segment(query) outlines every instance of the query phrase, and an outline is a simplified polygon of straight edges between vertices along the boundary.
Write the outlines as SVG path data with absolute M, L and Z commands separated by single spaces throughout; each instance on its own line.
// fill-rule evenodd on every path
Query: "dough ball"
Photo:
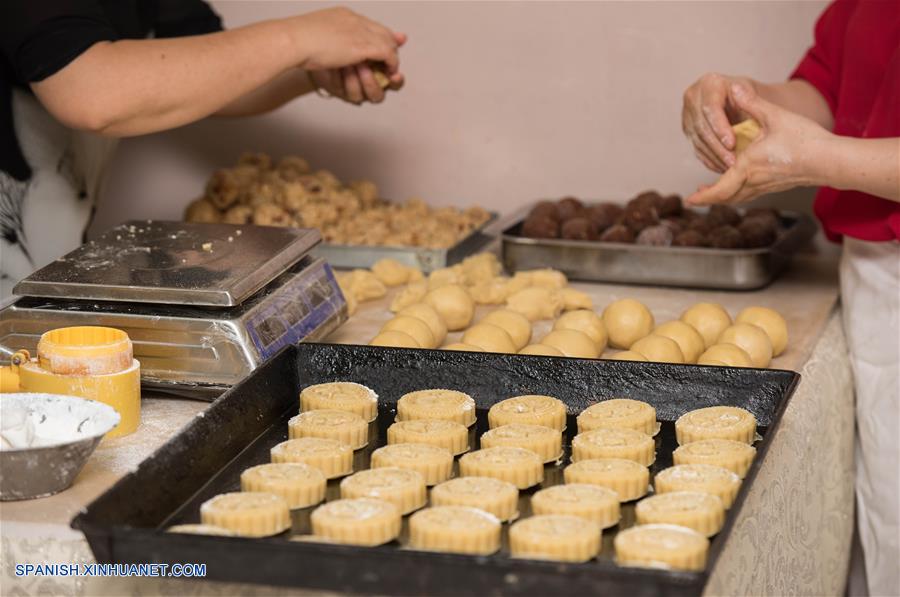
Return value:
M 587 293 L 571 288 L 564 288 L 560 290 L 563 302 L 563 310 L 568 311 L 583 309 L 589 310 L 593 309 L 593 301 Z
M 616 224 L 607 229 L 600 237 L 600 241 L 604 242 L 627 243 L 634 243 L 634 235 L 629 228 L 621 224 Z
M 633 343 L 631 347 L 631 351 L 636 352 L 644 356 L 650 361 L 673 363 L 685 363 L 684 356 L 677 342 L 667 337 L 655 334 L 651 334 Z
M 695 328 L 703 338 L 705 347 L 708 348 L 715 344 L 723 331 L 733 323 L 727 311 L 720 304 L 706 302 L 693 305 L 681 315 L 680 320 Z
M 593 223 L 587 217 L 576 217 L 565 221 L 560 230 L 560 234 L 563 239 L 574 240 L 590 240 L 588 241 L 598 240 L 599 236 Z
M 478 323 L 467 330 L 462 337 L 462 342 L 466 344 L 477 346 L 487 352 L 506 353 L 515 353 L 517 348 L 509 334 L 502 327 L 488 323 Z
M 673 320 L 665 323 L 657 327 L 652 333 L 670 338 L 678 344 L 683 354 L 685 363 L 696 363 L 699 357 L 705 349 L 705 343 L 703 338 L 696 329 L 680 320 Z
M 341 290 L 344 297 L 347 308 L 348 316 L 354 315 L 358 309 L 358 302 L 355 296 L 349 292 L 345 292 L 342 288 Z
M 638 361 L 645 362 L 649 360 L 646 357 L 639 353 L 629 350 L 616 353 L 610 357 L 613 360 L 617 360 Z
M 436 346 L 441 344 L 445 341 L 447 334 L 447 329 L 446 325 L 441 317 L 434 308 L 425 303 L 416 303 L 399 310 L 398 315 L 415 317 L 426 323 L 433 335 Z
M 683 211 L 683 206 L 682 199 L 678 194 L 667 196 L 662 198 L 657 207 L 660 218 L 666 218 L 680 215 Z
M 453 266 L 432 271 L 428 278 L 428 287 L 430 291 L 448 285 L 464 285 L 464 278 L 461 266 Z
M 653 315 L 646 306 L 634 299 L 621 299 L 607 306 L 602 315 L 602 320 L 608 335 L 610 345 L 615 348 L 630 349 L 633 343 L 651 333 L 655 323 Z
M 773 349 L 773 356 L 778 356 L 783 353 L 788 343 L 789 336 L 785 319 L 775 310 L 764 307 L 754 306 L 743 309 L 734 320 L 738 323 L 745 323 L 755 325 L 763 329 L 769 337 L 772 343 Z
M 413 338 L 420 347 L 425 348 L 435 348 L 439 344 L 435 339 L 434 335 L 428 325 L 422 320 L 412 316 L 404 315 L 398 315 L 388 322 L 382 327 L 381 332 L 396 330 L 404 333 Z
M 674 234 L 671 228 L 663 224 L 658 224 L 643 229 L 638 235 L 636 239 L 636 244 L 652 246 L 669 246 L 673 243 Z
M 778 229 L 769 222 L 761 218 L 747 218 L 737 227 L 742 237 L 742 243 L 745 248 L 759 248 L 771 246 L 777 240 L 778 234 Z
M 644 229 L 659 223 L 659 217 L 655 208 L 648 205 L 629 205 L 626 209 L 623 215 L 622 222 L 633 234 L 637 234 Z
M 710 246 L 715 248 L 732 249 L 741 248 L 743 244 L 743 239 L 738 229 L 733 226 L 727 225 L 717 227 L 711 230 L 708 235 L 708 241 Z
M 568 280 L 563 272 L 549 268 L 532 270 L 520 273 L 529 274 L 530 285 L 552 289 L 562 289 L 568 284 Z
M 190 203 L 185 210 L 184 218 L 186 222 L 207 223 L 215 223 L 220 221 L 222 217 L 219 210 L 208 200 L 201 198 Z
M 607 332 L 602 320 L 595 312 L 585 309 L 566 312 L 558 318 L 553 326 L 553 330 L 572 329 L 582 332 L 592 339 L 599 353 L 601 353 L 605 350 L 607 343 Z
M 721 365 L 736 367 L 753 367 L 750 355 L 744 350 L 736 345 L 724 344 L 716 344 L 707 349 L 698 359 L 698 364 L 703 365 L 712 365 L 723 366 Z
M 615 224 L 624 211 L 622 206 L 609 202 L 595 205 L 587 209 L 587 216 L 593 223 L 598 233 L 601 233 Z
M 532 326 L 530 321 L 522 313 L 507 309 L 499 309 L 489 313 L 481 319 L 481 323 L 491 324 L 500 327 L 508 333 L 514 344 L 516 350 L 520 350 L 530 342 L 532 335 Z
M 451 284 L 440 287 L 427 293 L 425 297 L 425 302 L 434 308 L 441 317 L 450 331 L 461 330 L 469 326 L 473 318 L 475 306 L 473 299 L 463 287 Z
M 529 345 L 520 350 L 518 354 L 526 355 L 553 356 L 559 357 L 566 356 L 557 348 L 539 343 Z
M 732 127 L 735 137 L 735 154 L 738 155 L 744 151 L 759 135 L 761 131 L 759 124 L 756 120 L 751 118 L 734 125 Z
M 477 305 L 499 305 L 505 303 L 508 293 L 508 278 L 497 277 L 489 281 L 475 284 L 467 287 L 468 291 Z
M 560 329 L 552 331 L 543 338 L 539 343 L 556 348 L 562 352 L 566 357 L 589 358 L 598 358 L 600 353 L 595 342 L 586 334 L 580 331 L 571 329 Z
M 749 355 L 754 367 L 765 368 L 770 364 L 773 352 L 773 345 L 765 331 L 760 327 L 747 323 L 737 323 L 724 330 L 718 339 L 718 343 L 728 343 L 736 345 L 746 351 Z
M 459 342 L 446 345 L 441 347 L 441 350 L 457 351 L 472 352 L 485 352 L 480 347 L 469 344 Z
M 741 218 L 740 214 L 733 206 L 722 204 L 716 204 L 710 206 L 707 216 L 707 221 L 713 228 L 721 226 L 735 226 L 740 222 Z
M 507 308 L 521 313 L 531 321 L 556 318 L 562 310 L 563 304 L 560 292 L 539 286 L 534 286 L 518 291 L 507 298 Z
M 676 234 L 671 245 L 682 247 L 701 247 L 706 246 L 706 238 L 703 233 L 697 230 L 687 229 Z
M 388 287 L 399 286 L 408 282 L 409 275 L 409 268 L 405 265 L 393 259 L 385 258 L 374 263 L 371 269 L 375 276 Z
M 339 275 L 339 281 L 342 287 L 347 288 L 355 297 L 359 302 L 363 302 L 380 298 L 386 295 L 387 290 L 385 286 L 371 271 L 363 269 L 357 269 L 348 273 Z
M 379 333 L 376 337 L 371 340 L 369 344 L 374 346 L 409 348 L 421 348 L 414 338 L 403 332 L 396 330 L 390 330 Z
M 401 290 L 394 298 L 391 303 L 390 310 L 396 313 L 411 305 L 423 301 L 428 291 L 428 284 L 424 280 L 411 283 Z
M 544 200 L 534 206 L 529 213 L 529 216 L 546 217 L 552 218 L 554 220 L 559 220 L 560 218 L 559 212 L 556 203 L 552 201 Z
M 543 239 L 554 239 L 559 237 L 559 230 L 560 228 L 558 220 L 550 217 L 533 215 L 528 217 L 522 224 L 520 232 L 521 236 L 528 238 Z
M 461 267 L 463 278 L 466 285 L 472 285 L 489 282 L 495 278 L 500 274 L 502 267 L 497 257 L 494 253 L 481 253 L 462 260 Z
M 556 205 L 560 220 L 563 221 L 580 216 L 585 210 L 585 206 L 581 201 L 574 197 L 566 197 L 559 200 Z
M 223 223 L 241 225 L 248 224 L 251 222 L 254 210 L 250 207 L 245 205 L 237 205 L 228 209 L 225 213 L 222 219 Z

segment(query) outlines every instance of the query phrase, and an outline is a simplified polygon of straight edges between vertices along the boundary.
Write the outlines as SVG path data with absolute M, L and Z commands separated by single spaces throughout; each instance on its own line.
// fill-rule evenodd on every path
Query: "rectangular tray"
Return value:
M 208 579 L 315 588 L 356 593 L 404 595 L 567 594 L 691 595 L 701 593 L 768 450 L 771 437 L 800 378 L 794 372 L 493 354 L 399 349 L 346 345 L 302 344 L 289 347 L 214 402 L 207 411 L 73 519 L 72 527 L 83 530 L 98 563 L 207 563 Z M 604 531 L 603 551 L 598 559 L 581 565 L 509 558 L 506 552 L 486 557 L 412 551 L 393 544 L 372 548 L 290 541 L 285 536 L 257 539 L 171 534 L 160 530 L 172 524 L 199 521 L 199 504 L 216 494 L 237 489 L 241 470 L 269 460 L 269 448 L 287 437 L 287 419 L 297 413 L 299 388 L 336 379 L 369 384 L 380 396 L 380 411 L 368 448 L 357 453 L 355 467 L 365 466 L 371 450 L 385 443 L 386 428 L 394 418 L 398 398 L 406 392 L 433 387 L 456 388 L 472 395 L 478 407 L 478 431 L 486 429 L 486 410 L 498 400 L 529 392 L 553 395 L 566 402 L 569 414 L 565 453 L 576 428 L 574 415 L 598 399 L 626 395 L 655 405 L 662 428 L 657 438 L 657 460 L 650 472 L 670 466 L 675 443 L 673 422 L 686 411 L 712 405 L 738 405 L 756 415 L 763 440 L 757 444 L 758 452 L 721 532 L 712 541 L 706 570 L 700 573 L 617 567 L 612 560 L 615 528 Z M 293 534 L 309 533 L 308 509 L 295 511 Z M 547 465 L 545 485 L 561 482 L 561 465 Z M 623 527 L 634 519 L 633 504 L 623 504 Z M 336 482 L 331 482 L 327 499 L 336 497 Z
M 320 244 L 313 252 L 327 260 L 332 267 L 348 269 L 359 268 L 369 268 L 380 259 L 389 258 L 396 260 L 406 265 L 419 268 L 425 273 L 452 265 L 479 251 L 495 238 L 485 231 L 497 221 L 498 214 L 492 212 L 490 219 L 454 246 L 446 249 L 432 249 L 417 247 L 380 247 L 376 246 Z
M 769 285 L 788 265 L 793 255 L 813 238 L 817 230 L 815 222 L 808 215 L 791 212 L 781 212 L 788 228 L 772 246 L 755 249 L 724 249 L 693 247 L 662 247 L 620 243 L 551 239 L 532 239 L 519 236 L 519 229 L 532 206 L 528 206 L 511 217 L 501 229 L 503 263 L 508 271 L 550 267 L 563 271 L 569 278 L 586 281 L 734 290 L 753 290 Z

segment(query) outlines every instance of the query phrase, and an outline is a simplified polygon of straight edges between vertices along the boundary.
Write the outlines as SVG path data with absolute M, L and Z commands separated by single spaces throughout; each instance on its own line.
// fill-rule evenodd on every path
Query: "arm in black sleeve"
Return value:
M 179 37 L 217 32 L 223 29 L 221 18 L 204 0 L 157 0 L 156 15 L 153 26 L 156 38 Z

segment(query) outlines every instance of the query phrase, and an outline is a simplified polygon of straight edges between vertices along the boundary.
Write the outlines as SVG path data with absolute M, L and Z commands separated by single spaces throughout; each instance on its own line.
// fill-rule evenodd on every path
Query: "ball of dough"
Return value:
M 583 309 L 592 310 L 593 308 L 593 301 L 587 293 L 571 288 L 564 288 L 560 290 L 563 302 L 563 310 L 568 311 Z
M 401 290 L 393 299 L 390 308 L 391 311 L 396 313 L 413 304 L 418 303 L 424 299 L 428 291 L 428 284 L 424 281 L 417 281 L 409 284 Z
M 563 305 L 561 297 L 558 291 L 539 286 L 533 286 L 519 291 L 509 296 L 507 300 L 507 308 L 521 313 L 531 321 L 535 321 L 543 319 L 554 319 L 560 314 Z
M 425 302 L 434 308 L 444 321 L 449 331 L 455 331 L 464 329 L 471 323 L 474 313 L 475 305 L 473 300 L 463 287 L 453 284 L 449 284 L 427 292 Z
M 727 311 L 720 305 L 715 303 L 697 303 L 685 311 L 679 319 L 695 328 L 703 338 L 705 347 L 708 348 L 717 343 L 719 337 L 724 330 L 732 324 L 731 318 Z
M 733 344 L 745 350 L 749 355 L 754 367 L 763 368 L 768 366 L 771 361 L 773 350 L 772 343 L 765 331 L 761 328 L 747 323 L 736 323 L 725 330 L 718 339 L 718 343 L 728 343 Z
M 440 345 L 445 341 L 447 334 L 447 329 L 446 325 L 441 317 L 434 308 L 425 303 L 416 303 L 398 311 L 398 315 L 404 315 L 418 318 L 427 324 L 433 334 L 436 345 Z
M 489 323 L 478 323 L 467 330 L 462 337 L 462 342 L 468 344 L 480 347 L 486 352 L 507 353 L 515 353 L 517 348 L 509 334 L 502 328 L 496 325 Z
M 502 267 L 496 255 L 492 253 L 482 253 L 465 258 L 461 264 L 463 277 L 467 285 L 474 285 L 489 282 L 500 274 Z
M 341 286 L 348 289 L 356 298 L 359 302 L 363 302 L 376 299 L 385 296 L 387 290 L 385 286 L 371 271 L 363 269 L 357 269 L 347 273 L 339 274 L 338 278 Z
M 415 317 L 406 315 L 398 315 L 389 321 L 382 327 L 381 332 L 394 330 L 402 332 L 413 338 L 420 347 L 425 348 L 435 348 L 439 343 L 435 341 L 434 336 L 429 327 L 424 321 Z
M 480 347 L 469 344 L 459 342 L 457 343 L 452 343 L 441 347 L 441 350 L 457 351 L 474 352 L 485 352 Z
M 559 349 L 566 357 L 589 358 L 598 358 L 600 353 L 594 341 L 586 333 L 571 329 L 561 329 L 552 331 L 543 338 L 539 343 Z
M 788 343 L 789 338 L 786 321 L 777 311 L 764 307 L 754 306 L 743 309 L 738 315 L 734 322 L 755 325 L 763 329 L 769 337 L 773 346 L 773 356 L 778 356 L 783 353 Z
M 660 325 L 654 330 L 653 334 L 664 336 L 672 339 L 679 345 L 684 357 L 684 362 L 689 363 L 695 363 L 705 349 L 705 343 L 703 338 L 696 329 L 680 320 L 673 320 Z
M 342 288 L 342 293 L 344 297 L 347 309 L 348 316 L 353 316 L 358 309 L 358 302 L 353 294 L 349 292 L 345 292 Z
M 532 335 L 532 326 L 528 318 L 518 312 L 507 309 L 498 309 L 487 314 L 481 321 L 481 323 L 493 324 L 501 328 L 507 332 L 515 345 L 516 350 L 520 350 L 530 342 Z
M 531 270 L 524 273 L 530 274 L 530 282 L 532 286 L 538 286 L 550 289 L 561 289 L 567 285 L 568 281 L 565 275 L 560 271 L 548 268 Z
M 583 309 L 567 312 L 560 316 L 553 325 L 553 330 L 568 329 L 573 329 L 582 332 L 592 339 L 597 347 L 598 353 L 602 353 L 605 349 L 607 344 L 607 332 L 602 320 L 596 313 L 590 310 Z
M 385 258 L 374 263 L 371 269 L 374 275 L 384 284 L 389 287 L 399 286 L 408 282 L 410 269 L 405 265 L 393 259 Z
M 646 357 L 639 353 L 629 350 L 625 350 L 627 351 L 622 351 L 615 354 L 610 357 L 613 360 L 642 361 L 645 362 L 649 360 Z
M 529 345 L 520 350 L 518 354 L 527 355 L 552 356 L 560 357 L 566 356 L 557 348 L 540 343 Z
M 634 299 L 620 299 L 607 306 L 603 312 L 602 319 L 608 335 L 610 345 L 616 348 L 629 349 L 633 343 L 651 333 L 655 323 L 653 315 L 646 306 Z
M 466 287 L 475 302 L 480 305 L 499 305 L 505 303 L 508 293 L 507 287 L 508 283 L 508 278 L 498 277 L 486 282 L 480 282 Z
M 735 344 L 716 344 L 707 349 L 698 359 L 698 364 L 703 365 L 710 365 L 740 367 L 753 367 L 752 362 L 749 354 L 744 350 L 736 345 Z
M 432 271 L 428 278 L 428 287 L 430 291 L 446 285 L 460 285 L 464 284 L 464 277 L 462 268 L 459 264 L 455 266 L 443 268 Z
M 414 338 L 403 332 L 396 330 L 390 330 L 379 333 L 376 337 L 371 340 L 369 344 L 373 346 L 413 348 L 421 348 Z
M 673 363 L 685 363 L 684 356 L 677 342 L 670 338 L 655 334 L 651 334 L 634 343 L 630 350 L 644 356 L 650 361 Z

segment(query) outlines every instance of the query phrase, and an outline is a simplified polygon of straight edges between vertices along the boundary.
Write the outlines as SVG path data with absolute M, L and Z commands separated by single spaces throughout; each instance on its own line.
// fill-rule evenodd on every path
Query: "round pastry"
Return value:
M 680 320 L 695 328 L 704 339 L 705 349 L 716 343 L 722 332 L 732 324 L 731 317 L 721 305 L 714 303 L 697 303 L 688 309 L 681 315 Z
M 535 515 L 548 514 L 563 514 L 581 517 L 596 523 L 603 529 L 615 526 L 621 518 L 619 497 L 616 491 L 593 484 L 565 484 L 542 489 L 534 494 L 531 500 L 532 510 Z
M 740 312 L 735 320 L 736 323 L 745 323 L 757 326 L 764 330 L 768 336 L 772 344 L 773 350 L 773 356 L 778 356 L 783 353 L 788 343 L 788 334 L 786 321 L 777 311 L 764 307 L 755 306 L 745 308 Z
M 719 226 L 709 231 L 708 236 L 709 245 L 714 248 L 731 249 L 741 248 L 743 241 L 741 234 L 734 226 Z
M 425 322 L 418 318 L 410 316 L 398 315 L 384 324 L 380 333 L 391 331 L 397 331 L 402 332 L 413 338 L 418 345 L 423 348 L 435 348 L 437 344 L 429 326 Z
M 728 439 L 751 444 L 755 441 L 756 429 L 756 419 L 754 415 L 743 408 L 730 406 L 713 406 L 690 411 L 678 418 L 675 425 L 678 444 L 681 445 L 705 439 Z
M 431 492 L 431 502 L 433 506 L 464 506 L 477 508 L 493 514 L 502 522 L 513 520 L 518 517 L 518 501 L 519 491 L 517 487 L 511 483 L 490 477 L 471 477 L 461 477 L 444 482 L 434 487 Z
M 566 484 L 573 483 L 597 485 L 615 491 L 620 502 L 626 502 L 634 500 L 647 494 L 649 487 L 649 472 L 648 468 L 633 460 L 613 458 L 579 460 L 564 469 L 564 479 Z
M 519 423 L 512 423 L 493 428 L 481 435 L 480 442 L 482 448 L 489 448 L 497 446 L 510 446 L 523 448 L 535 452 L 545 463 L 556 462 L 562 458 L 562 435 L 560 431 L 548 426 Z
M 338 543 L 365 546 L 377 546 L 390 542 L 399 536 L 402 523 L 400 511 L 393 503 L 381 499 L 365 498 L 342 499 L 329 502 L 315 509 L 311 516 L 311 525 L 314 536 L 321 537 Z
M 726 468 L 737 474 L 740 478 L 744 478 L 755 456 L 756 450 L 753 446 L 740 441 L 717 438 L 711 438 L 687 443 L 678 447 L 673 453 L 673 464 L 705 464 L 719 466 Z
M 397 507 L 401 515 L 405 515 L 426 505 L 427 499 L 427 492 L 424 478 L 419 472 L 405 468 L 391 467 L 383 467 L 360 471 L 342 480 L 340 484 L 341 499 L 373 498 L 390 502 Z
M 752 367 L 753 365 L 749 354 L 741 348 L 733 344 L 715 344 L 705 351 L 698 360 L 698 364 L 703 365 L 741 367 Z
M 225 536 L 235 536 L 235 534 L 229 530 L 218 526 L 203 524 L 183 524 L 170 527 L 165 532 L 202 535 Z
M 587 459 L 620 458 L 634 461 L 646 466 L 652 465 L 655 460 L 655 444 L 653 438 L 645 433 L 630 429 L 611 429 L 601 428 L 578 434 L 572 441 L 572 463 Z
M 526 449 L 507 446 L 497 446 L 467 453 L 459 459 L 460 476 L 479 476 L 490 477 L 513 483 L 518 489 L 525 489 L 539 483 L 543 480 L 544 467 L 541 458 L 535 453 Z
M 567 287 L 559 291 L 562 298 L 564 311 L 585 310 L 593 310 L 593 301 L 587 293 L 576 289 Z
M 569 219 L 564 222 L 560 230 L 560 236 L 565 239 L 572 240 L 576 240 L 591 241 L 596 240 L 600 237 L 592 221 L 586 217 L 575 217 Z
M 303 463 L 318 469 L 329 479 L 340 477 L 352 473 L 353 467 L 353 451 L 350 446 L 337 440 L 315 437 L 303 437 L 282 442 L 273 447 L 270 452 L 272 463 Z
M 402 396 L 397 403 L 397 421 L 432 419 L 446 420 L 456 422 L 468 427 L 475 423 L 476 417 L 475 403 L 471 396 L 459 391 L 443 389 L 428 389 L 408 393 Z
M 558 318 L 554 324 L 553 330 L 572 329 L 583 333 L 594 341 L 598 354 L 604 351 L 608 341 L 606 329 L 601 318 L 593 310 L 583 309 L 566 312 Z
M 384 284 L 389 287 L 399 286 L 408 282 L 409 276 L 409 267 L 393 259 L 385 258 L 377 261 L 372 265 L 371 270 L 374 275 Z
M 489 313 L 481 319 L 481 323 L 491 324 L 499 327 L 503 329 L 508 333 L 514 344 L 516 350 L 520 350 L 530 342 L 532 335 L 532 326 L 528 318 L 518 312 L 507 309 L 499 309 Z
M 646 357 L 649 361 L 675 363 L 684 363 L 685 361 L 681 350 L 677 342 L 668 337 L 655 334 L 650 334 L 632 344 L 630 349 Z
M 760 248 L 767 247 L 775 243 L 778 237 L 778 230 L 777 226 L 762 218 L 748 218 L 741 222 L 737 228 L 742 238 L 742 245 L 748 248 Z
M 303 508 L 317 504 L 324 500 L 326 487 L 326 477 L 318 468 L 302 463 L 272 463 L 258 465 L 245 470 L 240 477 L 242 491 L 248 492 L 263 492 L 277 495 L 285 499 L 290 509 Z
M 680 320 L 673 320 L 656 327 L 653 334 L 667 337 L 675 341 L 678 345 L 684 357 L 684 363 L 696 363 L 698 358 L 706 348 L 704 339 L 695 328 Z
M 463 287 L 453 284 L 449 284 L 430 291 L 425 297 L 425 302 L 431 306 L 441 317 L 450 331 L 461 330 L 469 326 L 473 318 L 475 305 L 471 297 Z
M 397 316 L 408 316 L 417 318 L 423 321 L 429 328 L 437 346 L 445 341 L 447 334 L 447 328 L 442 318 L 434 308 L 425 303 L 415 303 L 399 310 Z
M 735 226 L 740 222 L 741 218 L 740 214 L 734 207 L 723 204 L 715 204 L 710 206 L 707 218 L 711 226 L 716 227 L 729 225 L 730 226 Z
M 505 399 L 493 405 L 489 410 L 488 414 L 489 426 L 493 428 L 514 423 L 521 423 L 547 426 L 562 431 L 566 429 L 566 406 L 559 400 L 550 396 L 538 395 L 525 395 Z
M 501 523 L 493 514 L 480 509 L 462 506 L 447 505 L 431 507 L 416 513 L 410 519 L 410 547 L 414 549 L 477 555 L 489 555 L 499 551 L 501 540 Z
M 422 346 L 413 338 L 406 333 L 396 330 L 391 330 L 378 333 L 368 344 L 374 346 L 405 348 L 422 348 Z
M 541 339 L 541 344 L 558 348 L 566 357 L 594 359 L 599 357 L 600 353 L 595 342 L 586 334 L 580 331 L 573 329 L 555 329 Z
M 449 450 L 452 455 L 457 455 L 468 451 L 468 430 L 465 425 L 454 421 L 435 419 L 420 419 L 394 422 L 387 430 L 387 444 L 402 444 L 406 443 L 421 444 L 428 444 Z
M 674 234 L 671 227 L 661 224 L 650 226 L 645 228 L 640 232 L 635 240 L 636 244 L 652 246 L 669 246 L 673 243 Z
M 673 235 L 676 235 L 684 230 L 686 225 L 686 221 L 680 217 L 667 217 L 662 219 L 660 224 L 666 227 L 672 231 Z
M 667 524 L 647 524 L 630 528 L 618 533 L 614 540 L 616 555 L 616 563 L 622 566 L 632 566 L 694 571 L 701 571 L 705 568 L 709 542 L 707 538 L 690 528 Z
M 649 360 L 643 355 L 633 351 L 628 350 L 626 351 L 621 351 L 611 356 L 610 359 L 615 360 L 637 361 L 641 361 L 645 362 Z
M 410 283 L 404 287 L 393 297 L 389 310 L 396 313 L 412 305 L 417 304 L 423 301 L 428 291 L 428 284 L 424 281 L 418 281 Z
M 658 208 L 662 200 L 662 196 L 656 191 L 652 190 L 648 190 L 640 193 L 632 199 L 626 204 L 626 208 L 631 207 L 631 208 L 639 206 L 653 207 L 654 209 Z
M 561 357 L 565 356 L 560 350 L 554 347 L 538 343 L 529 345 L 520 350 L 518 354 L 528 355 L 551 356 Z
M 427 486 L 431 486 L 449 479 L 452 473 L 454 458 L 449 449 L 426 443 L 393 443 L 377 449 L 371 454 L 371 469 L 393 467 L 413 470 L 421 474 Z
M 711 537 L 720 531 L 724 523 L 725 511 L 721 499 L 714 495 L 700 492 L 678 491 L 660 494 L 643 499 L 635 507 L 636 520 L 638 524 L 666 523 L 691 528 L 706 537 Z
M 577 420 L 578 432 L 582 433 L 596 429 L 606 428 L 611 429 L 631 429 L 639 431 L 651 436 L 656 434 L 658 430 L 655 408 L 645 402 L 624 398 L 614 398 L 599 402 L 587 408 L 578 415 Z
M 508 296 L 506 305 L 508 309 L 521 313 L 532 322 L 543 319 L 553 319 L 559 316 L 563 306 L 562 297 L 558 291 L 539 286 L 527 287 Z
M 324 409 L 348 411 L 357 414 L 367 421 L 374 421 L 377 417 L 377 404 L 378 396 L 374 391 L 363 385 L 350 382 L 333 382 L 309 386 L 300 392 L 300 410 L 304 411 Z
M 641 231 L 648 227 L 653 226 L 659 223 L 659 217 L 655 208 L 648 205 L 633 205 L 629 204 L 625 210 L 622 218 L 622 222 L 633 234 L 637 234 Z
M 467 330 L 462 337 L 462 342 L 466 344 L 477 346 L 488 352 L 516 354 L 516 346 L 509 334 L 499 326 L 488 323 L 478 323 Z
M 587 211 L 587 216 L 593 223 L 597 231 L 601 233 L 615 224 L 618 219 L 624 210 L 620 205 L 608 202 L 591 206 Z
M 558 220 L 553 218 L 541 215 L 531 215 L 522 223 L 521 230 L 521 235 L 526 238 L 549 239 L 554 239 L 559 237 L 559 232 L 560 226 Z
M 559 200 L 556 205 L 560 220 L 564 221 L 581 216 L 585 209 L 584 204 L 576 198 L 571 196 L 569 197 L 565 197 Z
M 682 199 L 679 195 L 675 194 L 663 197 L 656 207 L 660 217 L 665 218 L 682 215 L 683 209 Z
M 306 437 L 316 437 L 337 440 L 348 445 L 355 450 L 366 446 L 368 442 L 368 422 L 357 414 L 345 411 L 329 409 L 321 409 L 302 412 L 289 420 L 288 424 L 290 440 Z
M 624 243 L 634 243 L 634 235 L 628 227 L 622 224 L 615 224 L 604 231 L 601 235 L 599 240 L 603 242 Z
M 711 494 L 720 498 L 725 509 L 730 508 L 737 494 L 741 484 L 741 480 L 737 474 L 723 467 L 703 464 L 684 464 L 671 467 L 659 472 L 654 479 L 654 487 L 657 494 L 679 491 L 701 492 Z
M 557 514 L 546 514 L 534 516 L 518 521 L 511 526 L 509 534 L 511 556 L 517 558 L 521 558 L 573 562 L 586 562 L 596 557 L 600 550 L 602 529 L 596 523 L 581 517 Z
M 607 331 L 610 345 L 615 348 L 628 349 L 638 340 L 651 333 L 654 326 L 654 319 L 652 314 L 645 305 L 633 299 L 621 299 L 612 303 L 605 308 L 602 315 L 603 323 Z
M 763 368 L 770 364 L 773 352 L 772 342 L 762 328 L 748 323 L 736 323 L 722 332 L 718 340 L 719 343 L 734 344 L 747 352 L 754 367 Z
M 282 497 L 270 493 L 256 492 L 237 492 L 218 495 L 204 502 L 200 507 L 201 523 L 226 529 L 237 535 L 245 537 L 265 537 L 279 534 L 291 528 L 291 519 L 288 504 Z
M 693 229 L 688 229 L 677 232 L 674 237 L 672 243 L 673 246 L 682 247 L 703 247 L 707 245 L 706 237 L 701 231 Z
M 547 200 L 538 202 L 529 213 L 530 216 L 547 217 L 557 221 L 561 219 L 556 202 Z

